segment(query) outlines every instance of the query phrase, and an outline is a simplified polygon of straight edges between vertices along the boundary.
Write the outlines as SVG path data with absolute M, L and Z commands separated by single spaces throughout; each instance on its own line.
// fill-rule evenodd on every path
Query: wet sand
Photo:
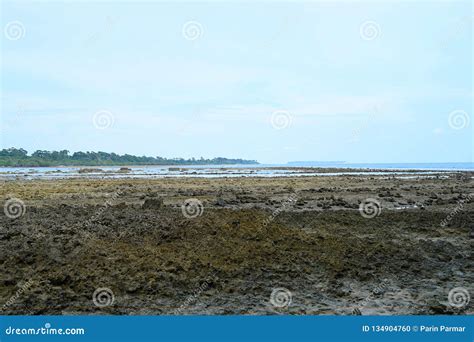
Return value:
M 441 173 L 426 177 L 407 173 L 395 176 L 362 175 L 346 176 L 263 178 L 66 179 L 60 180 L 12 180 L 0 182 L 0 196 L 4 202 L 22 200 L 25 209 L 17 219 L 0 214 L 0 306 L 3 314 L 374 314 L 473 314 L 473 300 L 460 306 L 448 299 L 451 290 L 461 288 L 473 296 L 474 262 L 472 257 L 474 217 L 474 189 L 473 172 Z

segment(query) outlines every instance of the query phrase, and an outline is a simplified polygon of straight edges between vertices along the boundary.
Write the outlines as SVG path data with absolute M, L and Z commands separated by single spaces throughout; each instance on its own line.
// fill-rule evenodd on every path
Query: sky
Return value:
M 0 148 L 21 147 L 31 152 L 38 150 L 100 151 L 164 157 L 220 157 L 254 159 L 264 163 L 285 163 L 289 161 L 341 161 L 366 163 L 423 162 L 474 162 L 474 140 L 472 48 L 474 14 L 471 1 L 389 1 L 381 2 L 341 1 L 286 2 L 264 1 L 174 2 L 154 1 L 3 1 L 1 5 L 1 87 Z

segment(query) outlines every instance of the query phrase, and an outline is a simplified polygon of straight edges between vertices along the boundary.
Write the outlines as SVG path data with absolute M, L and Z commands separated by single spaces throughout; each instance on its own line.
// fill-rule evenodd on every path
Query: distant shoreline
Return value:
M 260 164 L 255 160 L 249 160 L 237 158 L 232 158 L 216 157 L 211 159 L 207 159 L 200 157 L 199 159 L 193 158 L 186 159 L 182 158 L 171 158 L 143 156 L 138 156 L 127 154 L 122 155 L 115 153 L 86 151 L 86 152 L 79 151 L 72 154 L 67 150 L 54 151 L 38 150 L 29 155 L 27 150 L 20 148 L 11 148 L 0 150 L 0 167 L 95 167 L 118 166 L 125 167 L 129 165 L 144 166 L 174 165 L 178 166 L 185 165 L 230 165 L 241 164 L 245 165 Z
M 236 166 L 241 166 L 262 165 L 257 162 L 255 163 L 245 163 L 237 164 L 233 163 L 225 164 L 106 164 L 108 165 L 100 164 L 95 164 L 73 165 L 36 165 L 16 165 L 12 166 L 4 165 L 0 165 L 0 169 L 5 168 L 97 168 L 120 167 L 126 167 L 130 168 L 143 167 L 189 167 L 216 166 L 229 166 L 227 167 Z

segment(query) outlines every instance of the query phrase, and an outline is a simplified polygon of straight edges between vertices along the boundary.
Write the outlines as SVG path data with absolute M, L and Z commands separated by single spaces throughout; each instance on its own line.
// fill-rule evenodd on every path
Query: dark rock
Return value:
M 147 198 L 142 206 L 143 209 L 158 209 L 162 207 L 163 205 L 163 199 L 161 198 Z
M 219 206 L 223 206 L 221 207 L 225 206 L 226 202 L 225 203 L 224 199 L 220 198 L 217 198 L 215 204 L 215 205 Z
M 81 174 L 84 173 L 100 173 L 105 171 L 99 168 L 83 168 L 81 169 L 77 172 Z

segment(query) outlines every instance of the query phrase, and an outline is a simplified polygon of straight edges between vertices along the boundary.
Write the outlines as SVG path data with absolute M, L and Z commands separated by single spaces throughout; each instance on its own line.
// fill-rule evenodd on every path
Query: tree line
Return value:
M 211 159 L 202 158 L 198 159 L 171 158 L 171 159 L 160 157 L 136 156 L 127 154 L 121 155 L 114 153 L 100 152 L 75 152 L 71 154 L 69 150 L 54 151 L 38 150 L 29 155 L 25 149 L 9 148 L 0 150 L 0 166 L 23 167 L 50 166 L 83 166 L 146 165 L 194 165 L 239 164 L 258 164 L 256 160 L 233 159 L 219 157 Z

